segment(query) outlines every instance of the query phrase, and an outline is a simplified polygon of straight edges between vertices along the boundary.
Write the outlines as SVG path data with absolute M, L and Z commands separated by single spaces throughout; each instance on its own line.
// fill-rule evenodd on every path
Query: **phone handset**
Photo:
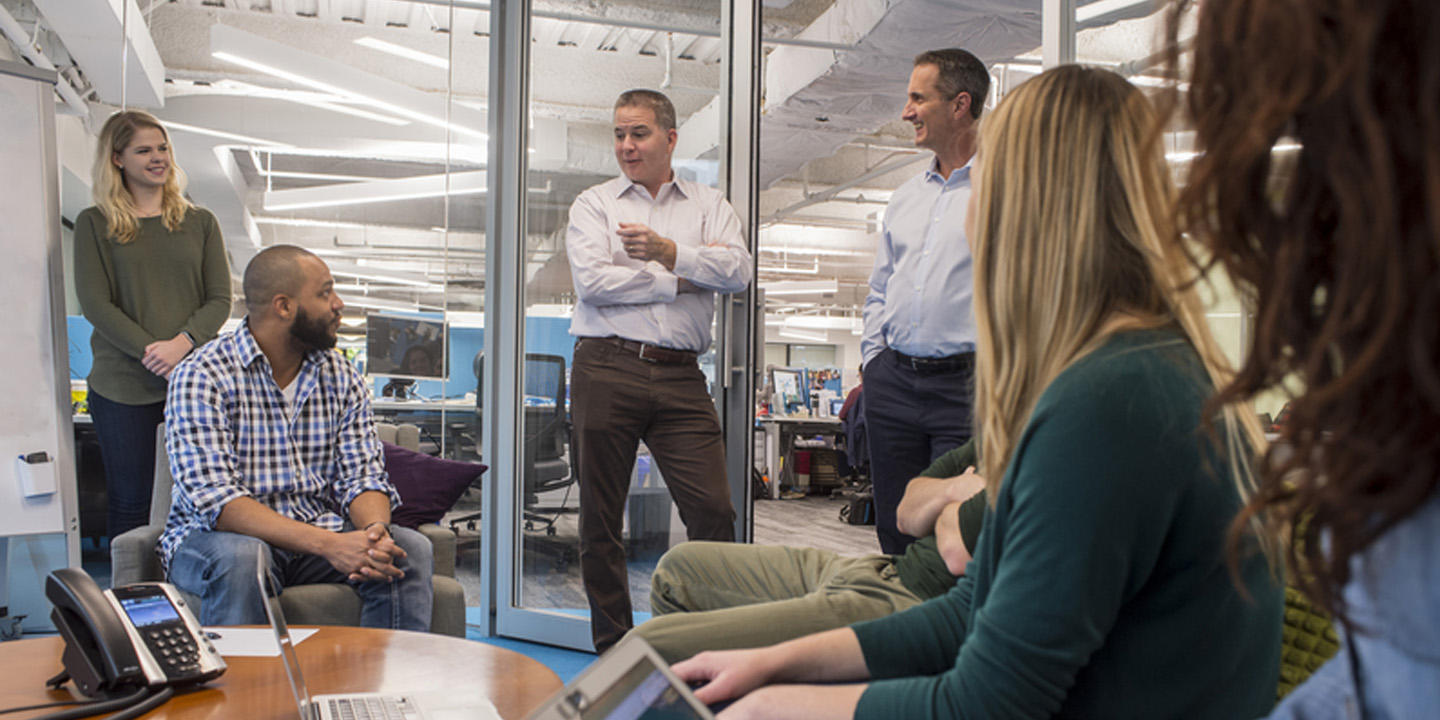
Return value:
M 221 675 L 227 667 L 174 587 L 163 583 L 141 583 L 103 591 L 80 569 L 67 568 L 53 571 L 46 582 L 46 596 L 54 606 L 51 617 L 67 643 L 62 658 L 65 672 L 56 678 L 61 683 L 67 674 L 85 696 L 107 695 L 139 687 L 201 683 Z

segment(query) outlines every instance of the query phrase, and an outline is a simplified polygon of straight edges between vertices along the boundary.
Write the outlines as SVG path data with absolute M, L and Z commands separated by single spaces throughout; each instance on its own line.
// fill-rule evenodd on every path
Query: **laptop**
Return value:
M 265 569 L 269 565 L 265 556 L 266 548 L 262 545 L 258 550 L 257 577 L 265 602 L 266 612 L 276 636 L 281 658 L 294 695 L 300 720 L 422 720 L 422 715 L 417 704 L 410 697 L 378 693 L 360 693 L 309 695 L 279 599 L 279 593 L 270 581 Z
M 670 669 L 668 665 L 648 643 L 637 636 L 631 635 L 622 640 L 529 716 L 528 720 L 713 720 L 714 715 Z

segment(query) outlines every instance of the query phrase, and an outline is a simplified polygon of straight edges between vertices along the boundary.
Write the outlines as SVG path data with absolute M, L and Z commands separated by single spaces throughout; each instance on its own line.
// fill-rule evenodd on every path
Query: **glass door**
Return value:
M 586 650 L 591 649 L 590 609 L 580 561 L 580 502 L 574 428 L 576 288 L 567 251 L 572 206 L 584 190 L 623 176 L 616 152 L 614 102 L 625 91 L 643 87 L 664 93 L 674 106 L 677 138 L 671 164 L 677 179 L 725 190 L 732 172 L 748 173 L 749 163 L 730 162 L 731 116 L 753 116 L 752 104 L 732 108 L 730 3 L 715 1 L 679 3 L 660 20 L 625 19 L 579 10 L 569 14 L 530 9 L 528 2 L 493 6 L 492 97 L 503 103 L 515 97 L 520 107 L 495 105 L 491 197 L 499 215 L 491 219 L 497 260 L 494 296 L 510 321 L 490 334 L 485 347 L 493 349 L 494 396 L 501 409 L 492 439 L 497 481 L 505 483 L 496 499 L 497 567 L 496 617 L 498 633 Z M 628 464 L 621 522 L 612 530 L 625 556 L 622 583 L 638 623 L 649 617 L 649 577 L 663 551 L 688 537 L 660 464 L 642 441 Z M 749 293 L 715 298 L 715 324 L 699 365 L 724 427 L 731 424 L 727 393 L 745 378 Z M 729 475 L 739 539 L 746 538 L 748 455 L 742 453 Z M 744 200 L 738 202 L 746 246 L 752 247 Z M 748 386 L 737 409 L 747 414 L 737 424 L 748 428 Z M 518 63 L 519 67 L 494 69 L 495 62 Z M 728 446 L 749 444 L 744 433 Z M 506 218 L 507 208 L 520 208 L 515 218 Z M 746 22 L 746 44 L 755 40 Z

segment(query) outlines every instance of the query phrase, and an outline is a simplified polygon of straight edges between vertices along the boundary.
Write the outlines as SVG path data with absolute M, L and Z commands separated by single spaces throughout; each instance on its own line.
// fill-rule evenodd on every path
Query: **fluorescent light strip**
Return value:
M 324 92 L 334 94 L 383 109 L 398 115 L 437 127 L 445 128 L 480 139 L 487 139 L 488 135 L 483 132 L 459 125 L 422 113 L 298 74 L 223 51 L 214 51 L 211 55 L 218 59 Z
M 259 138 L 181 123 L 170 120 L 163 120 L 166 127 L 196 134 L 241 142 L 254 145 L 281 147 L 292 147 L 287 144 L 266 140 Z
M 414 279 L 402 276 L 396 276 L 343 269 L 332 269 L 331 273 L 336 276 L 349 277 L 381 283 L 405 285 L 426 288 L 434 287 L 435 283 L 428 280 Z
M 828 334 L 821 332 L 809 332 L 797 330 L 783 326 L 778 332 L 778 336 L 796 339 L 824 343 L 828 342 Z
M 261 169 L 258 173 L 262 176 L 280 178 L 350 182 L 371 181 L 389 179 L 381 177 L 306 172 L 266 170 Z
M 449 69 L 449 63 L 445 58 L 416 50 L 376 38 L 367 36 L 355 40 L 354 43 L 361 46 L 442 69 Z
M 263 205 L 266 211 L 281 211 L 307 209 L 322 207 L 334 207 L 360 204 L 390 202 L 438 197 L 444 195 L 444 191 L 422 190 L 415 190 L 348 198 L 338 197 L 323 200 Z M 457 196 L 486 193 L 486 188 L 474 188 L 472 189 L 453 189 L 447 194 Z
M 382 310 L 387 310 L 415 312 L 421 308 L 418 303 L 410 303 L 365 297 L 358 297 L 351 299 L 345 299 L 342 295 L 342 299 L 347 305 Z
M 221 84 L 211 85 L 212 89 L 222 91 L 226 94 L 248 97 L 274 99 L 300 104 L 396 126 L 410 125 L 410 121 L 346 106 L 340 103 L 347 101 L 344 97 L 327 94 L 263 87 L 242 81 L 226 80 Z
M 1095 18 L 1108 13 L 1119 11 L 1142 5 L 1150 6 L 1150 10 L 1154 11 L 1154 0 L 1096 0 L 1075 10 L 1075 18 L 1077 23 L 1085 23 Z
M 760 287 L 766 292 L 767 296 L 781 295 L 833 293 L 838 291 L 838 282 L 834 279 L 815 281 L 778 281 L 767 283 L 761 283 Z

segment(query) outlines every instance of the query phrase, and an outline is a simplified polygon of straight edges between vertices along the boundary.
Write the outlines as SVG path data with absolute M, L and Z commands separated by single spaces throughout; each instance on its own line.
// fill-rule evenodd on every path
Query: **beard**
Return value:
M 303 308 L 299 308 L 294 321 L 290 327 L 289 334 L 305 353 L 315 350 L 327 350 L 336 346 L 337 336 L 331 332 L 335 316 L 313 316 L 306 312 Z

